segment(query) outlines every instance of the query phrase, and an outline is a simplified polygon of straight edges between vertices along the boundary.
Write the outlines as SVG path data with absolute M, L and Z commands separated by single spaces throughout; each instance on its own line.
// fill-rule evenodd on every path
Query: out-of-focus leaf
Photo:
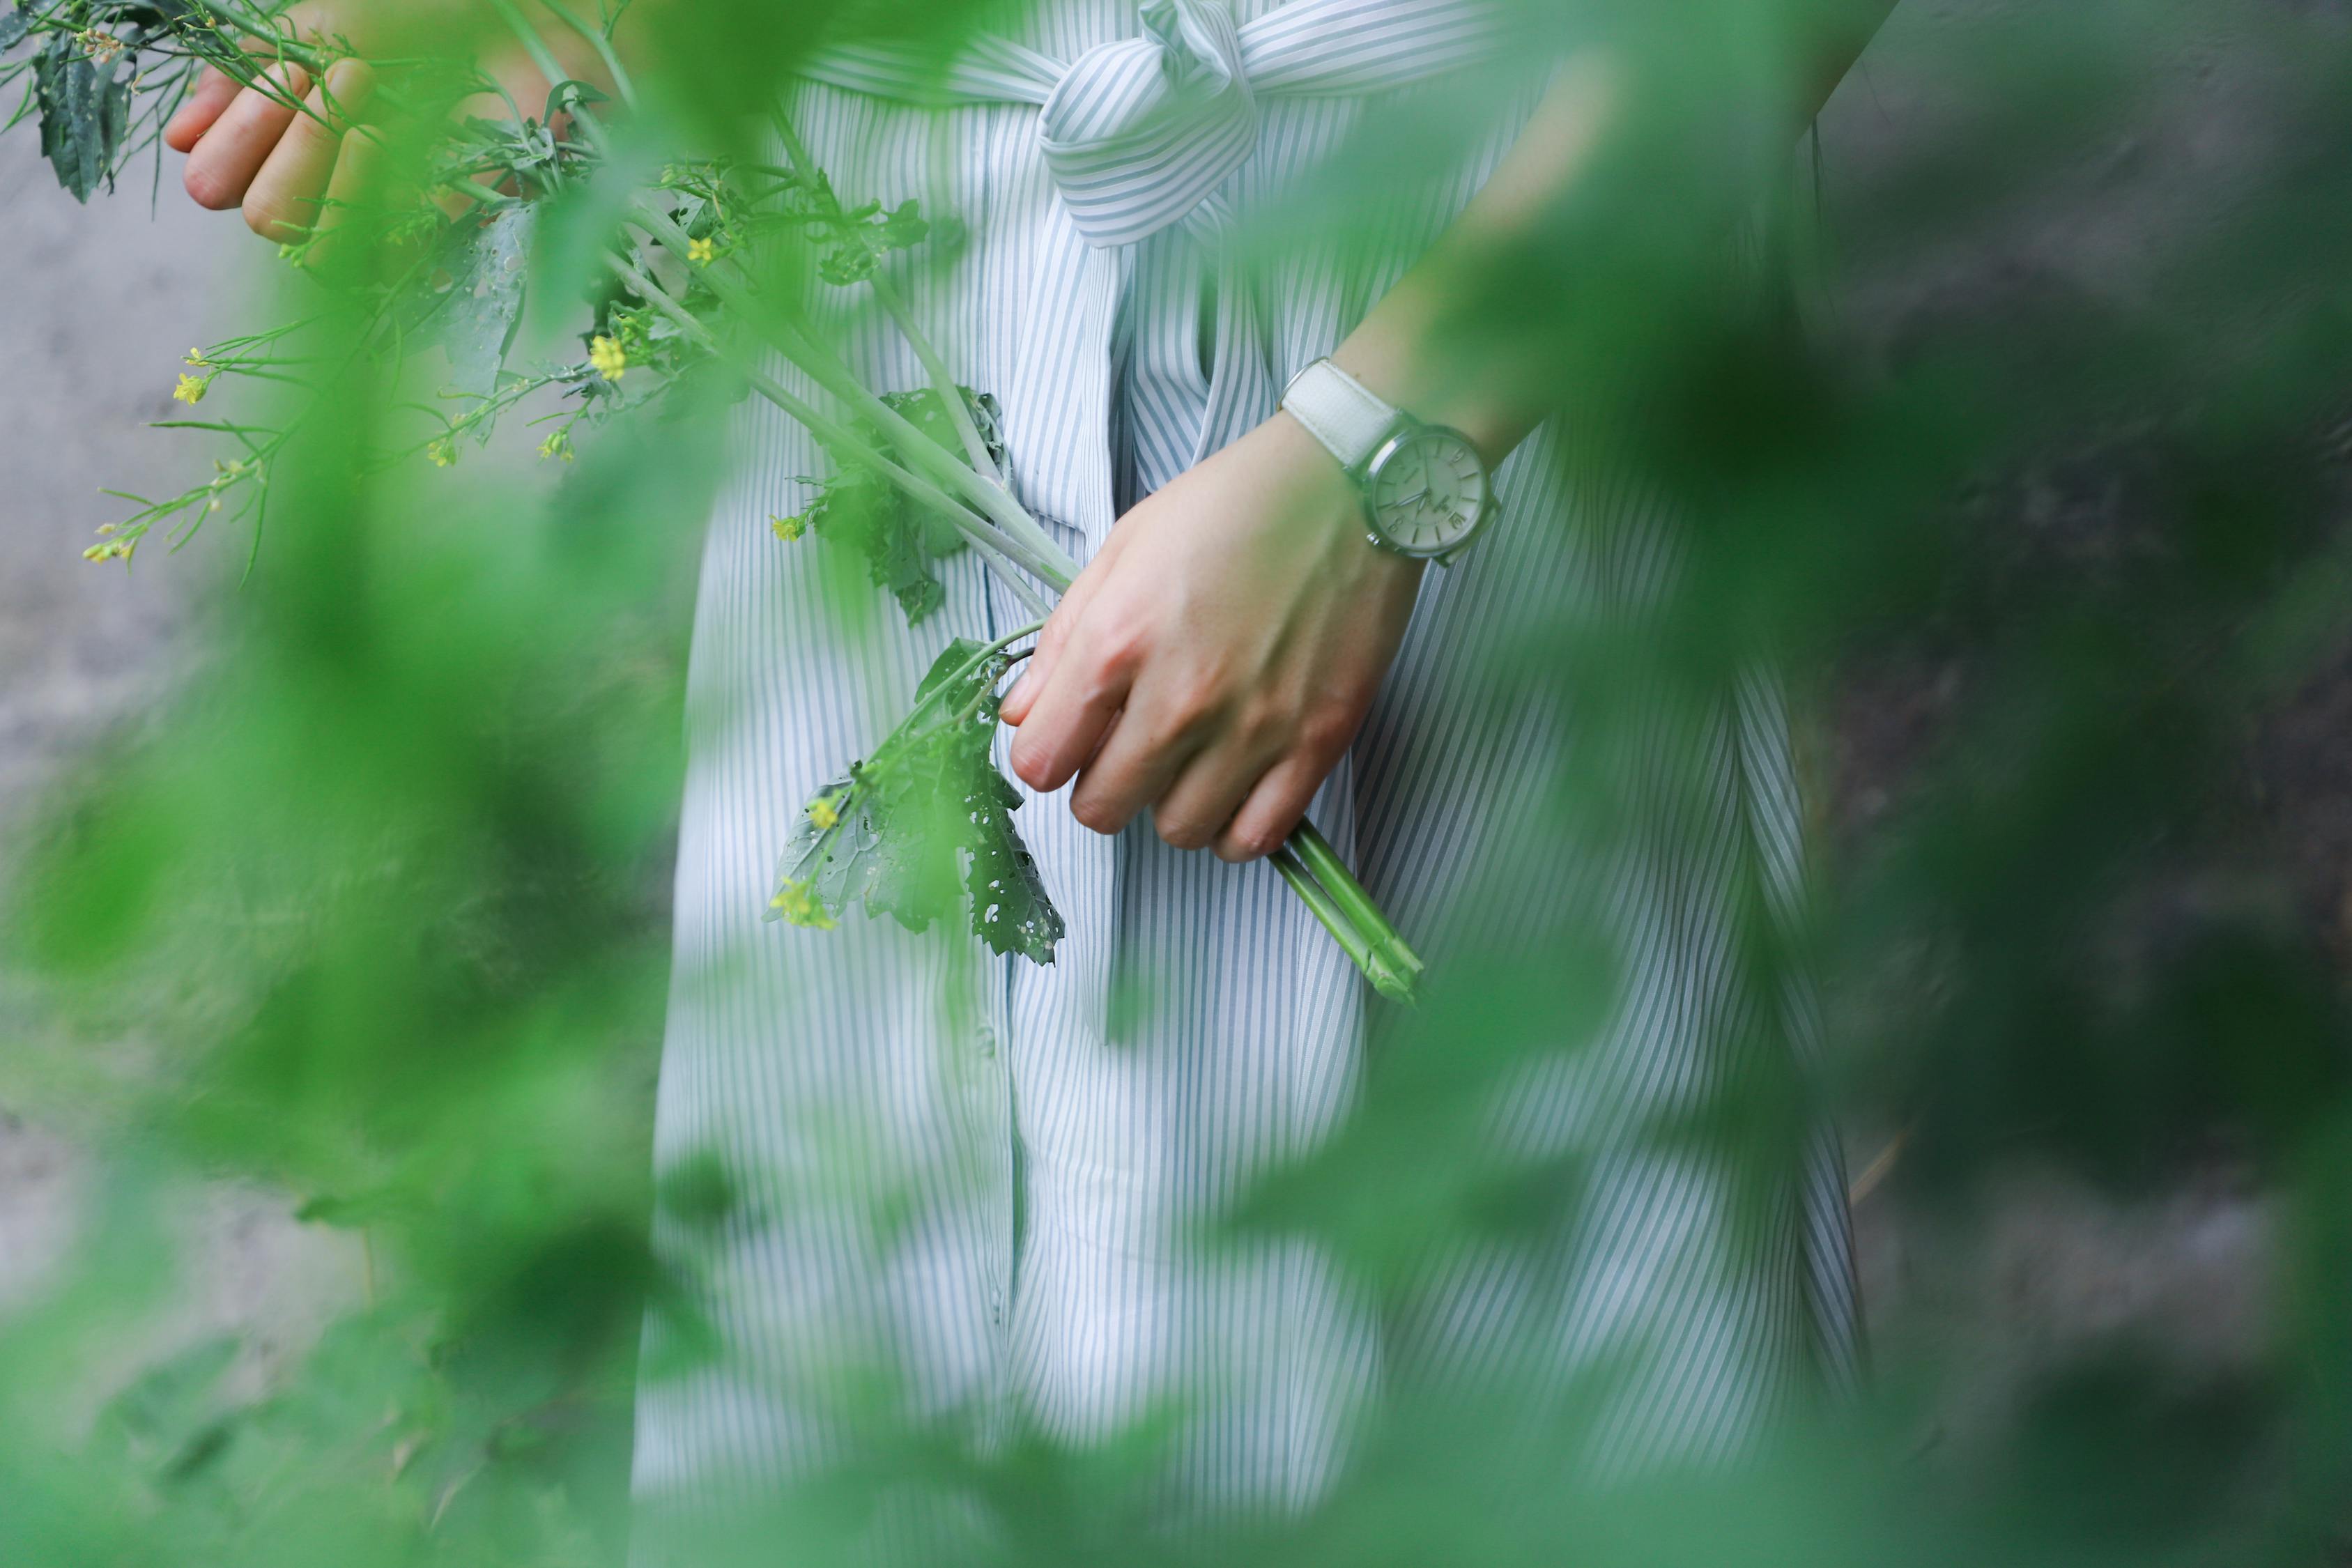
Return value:
M 451 363 L 451 389 L 486 396 L 494 387 L 520 321 L 526 289 L 530 247 L 536 224 L 536 208 L 519 206 L 503 210 L 465 235 L 454 252 L 444 307 L 437 313 L 438 334 Z
M 835 453 L 836 472 L 815 502 L 794 520 L 799 528 L 813 529 L 830 542 L 853 549 L 866 559 L 872 581 L 896 597 L 910 626 L 920 623 L 944 602 L 944 588 L 934 570 L 936 563 L 967 547 L 951 523 L 910 500 L 851 453 Z M 961 449 L 943 403 L 931 389 L 887 394 L 882 401 L 950 452 Z M 1003 461 L 997 405 L 989 395 L 961 388 L 968 409 L 994 462 Z M 897 458 L 898 452 L 877 427 L 861 423 L 858 427 L 870 447 Z

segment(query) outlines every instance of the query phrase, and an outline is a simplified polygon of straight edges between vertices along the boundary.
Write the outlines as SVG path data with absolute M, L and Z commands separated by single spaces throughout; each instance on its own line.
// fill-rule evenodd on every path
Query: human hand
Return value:
M 237 206 L 255 233 L 278 243 L 331 233 L 367 184 L 383 143 L 362 119 L 375 83 L 366 62 L 347 54 L 327 65 L 321 83 L 299 62 L 278 59 L 262 71 L 266 85 L 247 86 L 211 67 L 163 132 L 165 144 L 188 155 L 183 184 L 198 205 L 217 211 Z M 448 6 L 407 6 L 398 14 L 372 13 L 358 0 L 334 5 L 314 0 L 285 14 L 290 37 L 309 46 L 421 48 L 437 20 L 441 37 L 465 37 Z M 482 58 L 480 70 L 497 90 L 478 93 L 456 105 L 456 115 L 497 119 L 544 103 L 551 84 L 517 47 Z M 593 62 L 583 62 L 575 74 L 586 80 L 596 77 Z M 355 37 L 352 25 L 364 17 L 372 31 Z M 464 208 L 461 197 L 444 201 L 453 212 Z
M 1285 843 L 1320 784 L 1354 739 L 1403 637 L 1424 565 L 1370 544 L 1357 496 L 1332 458 L 1287 414 L 1279 414 L 1128 512 L 1050 616 L 1031 665 L 1003 701 L 1003 717 L 1019 728 L 1010 756 L 1013 770 L 1034 789 L 1050 792 L 1077 775 L 1070 808 L 1087 827 L 1113 834 L 1149 806 L 1161 838 L 1181 848 L 1211 847 L 1230 862 L 1262 858 Z
M 299 63 L 282 59 L 262 68 L 263 85 L 246 86 L 216 67 L 209 67 L 162 133 L 166 145 L 189 156 L 183 178 L 186 192 L 198 205 L 215 211 L 240 206 L 250 227 L 266 238 L 283 243 L 310 229 L 329 229 L 363 174 L 368 139 L 345 136 L 373 89 L 373 75 L 363 61 L 345 57 L 328 68 L 320 83 Z M 338 19 L 322 5 L 310 4 L 289 12 L 286 20 L 294 38 L 321 41 L 337 31 Z

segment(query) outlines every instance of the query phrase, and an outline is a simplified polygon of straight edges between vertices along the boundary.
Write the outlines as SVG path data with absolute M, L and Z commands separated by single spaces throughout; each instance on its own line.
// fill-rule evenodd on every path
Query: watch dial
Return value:
M 1463 437 L 1448 430 L 1429 428 L 1414 431 L 1388 452 L 1371 478 L 1369 495 L 1377 529 L 1394 546 L 1415 554 L 1436 555 L 1458 544 L 1476 527 L 1486 504 L 1487 479 L 1480 458 Z

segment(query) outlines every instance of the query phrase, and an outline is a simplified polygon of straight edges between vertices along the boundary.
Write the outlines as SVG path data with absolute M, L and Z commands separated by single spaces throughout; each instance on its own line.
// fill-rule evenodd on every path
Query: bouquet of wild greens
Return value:
M 920 930 L 964 906 L 973 932 L 996 952 L 1050 963 L 1064 924 L 1011 820 L 1021 796 L 992 763 L 1000 682 L 1078 569 L 1011 489 L 993 399 L 958 382 L 891 282 L 888 258 L 930 237 L 916 205 L 853 201 L 837 195 L 779 110 L 773 121 L 783 161 L 679 160 L 632 178 L 613 153 L 606 91 L 572 77 L 511 0 L 487 1 L 552 87 L 545 101 L 489 119 L 450 112 L 467 96 L 505 90 L 478 70 L 429 61 L 374 61 L 377 100 L 440 127 L 423 178 L 357 239 L 342 223 L 335 245 L 373 244 L 400 262 L 346 287 L 364 292 L 363 351 L 398 357 L 428 342 L 446 353 L 448 382 L 419 439 L 379 460 L 417 457 L 447 467 L 526 399 L 559 397 L 541 456 L 569 460 L 578 428 L 647 405 L 685 382 L 717 374 L 769 400 L 817 437 L 833 467 L 812 506 L 772 525 L 785 542 L 810 533 L 856 556 L 914 625 L 941 605 L 940 560 L 968 549 L 1034 615 L 1033 623 L 989 645 L 953 641 L 921 682 L 903 721 L 807 804 L 779 871 L 770 918 L 827 929 L 855 904 Z M 16 121 L 37 115 L 44 149 L 64 186 L 84 200 L 145 149 L 206 64 L 311 115 L 268 71 L 290 61 L 321 81 L 348 46 L 297 34 L 278 0 L 22 0 L 0 16 L 0 81 L 26 79 Z M 236 448 L 203 483 L 162 500 L 125 495 L 138 510 L 102 529 L 90 558 L 127 560 L 159 528 L 177 544 L 224 510 L 261 534 L 273 467 L 302 427 L 300 406 L 278 427 L 193 417 L 165 423 L 225 436 Z M 762 288 L 745 260 L 763 246 L 800 247 L 808 270 L 830 288 L 867 289 L 927 372 L 924 387 L 877 393 L 849 370 L 793 290 Z M 1410 1000 L 1422 965 L 1320 834 L 1304 823 L 1272 863 L 1380 992 Z M 600 275 L 578 360 L 526 370 L 509 365 L 534 245 L 549 242 L 552 209 Z M 317 384 L 317 368 L 283 348 L 298 322 L 190 352 L 174 395 L 194 408 L 224 376 Z M 602 0 L 593 18 L 543 0 L 537 4 L 594 50 L 625 115 L 636 94 L 610 39 L 625 0 Z M 760 351 L 778 351 L 822 391 L 819 407 L 761 370 Z M 280 247 L 306 262 L 323 237 L 316 230 Z

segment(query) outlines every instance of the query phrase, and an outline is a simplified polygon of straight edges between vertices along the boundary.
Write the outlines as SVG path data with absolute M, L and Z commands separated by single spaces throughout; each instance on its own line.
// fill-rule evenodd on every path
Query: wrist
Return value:
M 1443 369 L 1434 356 L 1402 351 L 1358 333 L 1342 343 L 1330 356 L 1332 362 L 1389 404 L 1423 423 L 1454 429 L 1468 438 L 1490 473 L 1496 469 L 1524 438 L 1531 426 L 1500 400 L 1486 394 L 1472 378 Z

